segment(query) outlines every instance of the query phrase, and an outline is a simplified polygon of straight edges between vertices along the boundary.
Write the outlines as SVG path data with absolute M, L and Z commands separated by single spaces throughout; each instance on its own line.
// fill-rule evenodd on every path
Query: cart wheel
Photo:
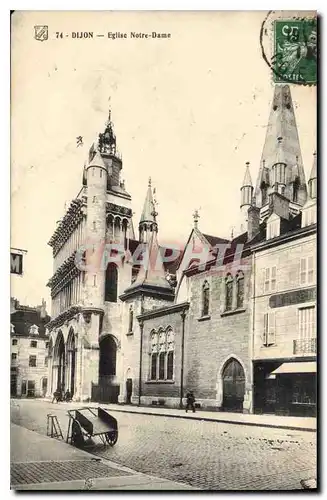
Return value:
M 72 426 L 72 432 L 71 441 L 74 447 L 83 448 L 85 443 L 84 440 L 83 432 L 80 424 L 78 421 L 74 420 Z
M 111 446 L 114 446 L 116 443 L 118 439 L 118 432 L 116 431 L 110 431 L 112 432 L 107 432 L 105 435 L 107 443 Z

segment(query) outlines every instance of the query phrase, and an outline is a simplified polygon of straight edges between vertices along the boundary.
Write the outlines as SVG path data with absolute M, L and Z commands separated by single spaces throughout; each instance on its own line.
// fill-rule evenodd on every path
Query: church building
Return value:
M 194 227 L 182 251 L 160 246 L 155 198 L 150 179 L 136 237 L 133 226 L 131 197 L 121 179 L 122 163 L 110 114 L 104 131 L 91 147 L 83 173 L 82 187 L 49 241 L 54 256 L 54 273 L 49 282 L 52 298 L 52 319 L 49 324 L 49 396 L 54 390 L 71 391 L 74 399 L 131 404 L 182 407 L 187 390 L 193 390 L 198 406 L 205 409 L 240 412 L 267 411 L 275 412 L 286 408 L 285 388 L 292 384 L 295 399 L 301 401 L 314 391 L 314 328 L 315 274 L 313 260 L 315 249 L 315 225 L 316 171 L 311 174 L 308 195 L 289 85 L 276 85 L 256 187 L 251 183 L 250 164 L 246 163 L 241 192 L 241 209 L 245 230 L 229 239 L 203 233 L 199 227 L 199 213 L 194 213 Z M 309 388 L 300 398 L 296 388 L 305 380 Z M 300 255 L 299 276 L 295 279 L 295 254 Z M 282 367 L 293 360 L 291 379 Z M 275 315 L 275 330 L 268 326 L 272 311 Z M 271 393 L 278 394 L 278 402 L 270 405 Z M 304 378 L 292 377 L 305 372 Z M 299 360 L 313 364 L 299 365 Z M 277 385 L 270 384 L 273 379 L 279 381 Z M 304 271 L 307 279 L 301 282 Z M 272 343 L 272 330 L 276 334 Z

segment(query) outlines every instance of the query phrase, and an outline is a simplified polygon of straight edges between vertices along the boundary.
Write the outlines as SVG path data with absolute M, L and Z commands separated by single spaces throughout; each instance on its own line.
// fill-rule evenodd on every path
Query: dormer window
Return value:
M 316 206 L 314 205 L 303 209 L 302 214 L 302 227 L 305 227 L 316 223 Z
M 38 331 L 39 329 L 37 325 L 32 325 L 30 328 L 29 334 L 30 333 L 32 335 L 38 335 L 39 332 Z
M 273 215 L 268 219 L 267 223 L 266 240 L 271 239 L 279 236 L 280 234 L 280 219 L 277 215 Z

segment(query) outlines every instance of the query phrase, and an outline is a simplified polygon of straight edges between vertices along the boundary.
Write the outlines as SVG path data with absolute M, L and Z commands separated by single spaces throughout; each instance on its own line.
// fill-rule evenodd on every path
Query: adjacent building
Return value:
M 34 307 L 24 306 L 20 304 L 17 300 L 12 299 L 11 324 L 11 330 L 10 334 L 11 340 L 11 397 L 44 397 L 47 391 L 48 371 L 48 351 L 49 339 L 47 334 L 46 325 L 50 319 L 46 311 L 46 305 L 44 301 L 41 306 Z

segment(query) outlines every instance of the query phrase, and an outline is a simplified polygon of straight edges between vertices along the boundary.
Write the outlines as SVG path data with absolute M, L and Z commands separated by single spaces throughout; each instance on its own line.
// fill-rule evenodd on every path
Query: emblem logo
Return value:
M 35 34 L 34 32 L 34 37 L 36 40 L 43 41 L 48 40 L 48 26 L 46 25 L 36 25 L 35 27 L 34 25 Z

